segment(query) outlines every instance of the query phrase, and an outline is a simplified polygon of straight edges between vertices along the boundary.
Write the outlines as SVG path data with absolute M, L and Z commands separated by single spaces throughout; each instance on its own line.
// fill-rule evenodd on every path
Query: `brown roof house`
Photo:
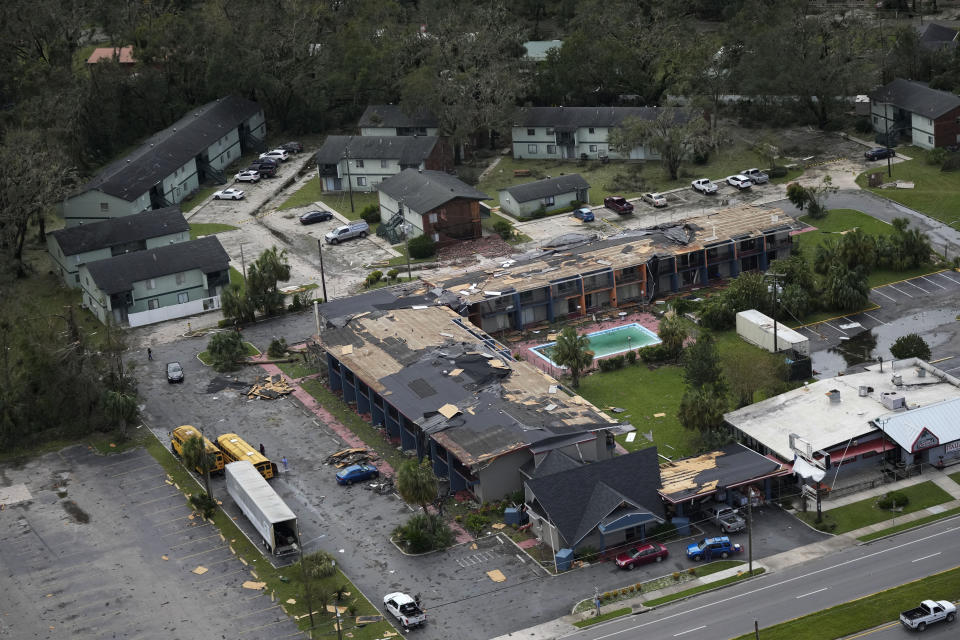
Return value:
M 95 49 L 87 60 L 87 64 L 90 65 L 116 60 L 120 65 L 133 66 L 136 62 L 133 56 L 133 45 L 129 45 L 122 47 L 100 47 Z

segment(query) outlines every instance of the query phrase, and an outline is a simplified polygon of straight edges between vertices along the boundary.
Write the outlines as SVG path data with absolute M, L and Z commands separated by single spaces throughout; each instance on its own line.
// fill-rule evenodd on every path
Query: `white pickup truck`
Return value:
M 733 533 L 741 531 L 745 529 L 746 525 L 745 521 L 736 510 L 726 504 L 707 504 L 704 510 L 708 518 L 716 524 L 725 533 Z
M 405 630 L 425 624 L 426 619 L 426 615 L 421 608 L 417 600 L 402 592 L 395 592 L 386 595 L 384 598 L 384 606 L 402 625 Z
M 919 607 L 900 613 L 900 622 L 909 629 L 914 629 L 922 632 L 930 624 L 941 621 L 953 622 L 956 617 L 956 606 L 948 601 L 923 600 Z

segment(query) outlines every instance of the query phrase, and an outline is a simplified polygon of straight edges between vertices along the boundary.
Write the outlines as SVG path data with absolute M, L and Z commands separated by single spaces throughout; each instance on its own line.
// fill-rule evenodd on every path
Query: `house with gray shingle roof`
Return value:
M 382 223 L 377 234 L 396 242 L 401 237 L 400 226 L 405 223 L 410 225 L 410 238 L 425 234 L 441 245 L 482 237 L 480 202 L 490 197 L 448 173 L 426 170 L 406 169 L 382 182 L 378 187 L 381 219 Z
M 936 23 L 929 23 L 923 26 L 918 26 L 919 42 L 922 47 L 930 51 L 951 50 L 958 46 L 958 30 L 954 28 Z
M 406 169 L 444 171 L 451 171 L 453 167 L 453 152 L 446 140 L 435 136 L 335 136 L 329 136 L 315 156 L 324 191 L 341 191 L 350 189 L 363 192 L 374 191 L 382 181 Z
M 547 212 L 568 208 L 575 202 L 589 202 L 589 184 L 580 174 L 570 174 L 512 186 L 499 191 L 499 199 L 501 210 L 516 217 L 528 217 L 541 208 Z
M 173 206 L 114 219 L 51 231 L 47 235 L 48 251 L 56 266 L 58 272 L 69 287 L 80 287 L 79 269 L 80 265 L 135 251 L 140 251 L 190 240 L 189 226 L 178 206 Z
M 358 123 L 359 135 L 366 136 L 439 136 L 439 125 L 438 120 L 434 114 L 423 108 L 418 108 L 409 112 L 398 105 L 369 105 L 365 110 Z
M 220 293 L 229 283 L 229 258 L 216 236 L 207 236 L 198 239 L 124 254 L 80 265 L 79 272 L 83 303 L 102 323 L 112 322 L 119 325 L 139 326 L 169 319 L 188 316 L 220 308 Z
M 609 135 L 612 130 L 631 118 L 654 121 L 664 109 L 657 107 L 562 107 L 532 107 L 519 110 L 512 127 L 513 158 L 518 159 L 541 159 L 562 160 L 585 159 L 658 159 L 660 155 L 643 144 L 625 153 L 610 148 Z
M 176 205 L 198 189 L 202 183 L 225 183 L 224 169 L 239 159 L 244 152 L 263 147 L 266 129 L 263 111 L 257 103 L 235 96 L 227 96 L 192 110 L 171 126 L 153 135 L 132 152 L 108 165 L 64 202 L 63 211 L 66 227 L 121 217 L 152 209 Z
M 960 96 L 950 92 L 930 88 L 927 83 L 898 78 L 870 93 L 872 123 L 879 141 L 888 136 L 893 140 L 929 149 L 960 144 Z

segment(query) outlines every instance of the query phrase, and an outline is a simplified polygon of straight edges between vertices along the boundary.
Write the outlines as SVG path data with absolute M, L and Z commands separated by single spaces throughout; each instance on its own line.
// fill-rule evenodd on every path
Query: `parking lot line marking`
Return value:
M 910 562 L 914 563 L 919 562 L 923 560 L 927 559 L 941 555 L 941 552 L 937 552 L 932 554 L 915 559 Z
M 922 278 L 926 281 L 930 283 L 943 289 L 946 289 L 946 287 L 930 279 L 926 276 L 919 276 Z
M 225 578 L 237 574 L 241 574 L 248 575 L 248 570 L 244 568 L 222 574 L 215 574 L 196 581 L 201 584 L 207 582 L 217 582 L 216 590 L 219 592 L 222 591 L 222 584 L 218 584 Z M 203 566 L 209 567 L 234 560 L 233 555 L 223 560 L 211 563 L 207 563 Z
M 178 497 L 183 498 L 183 495 L 179 493 L 173 492 L 165 496 L 141 502 L 133 502 L 127 503 L 132 506 L 139 506 L 146 505 L 155 502 L 173 497 Z
M 219 537 L 219 532 L 212 535 L 199 538 L 192 539 L 176 545 L 171 546 L 170 549 L 176 549 L 191 543 L 205 540 L 216 537 Z
M 885 322 L 878 318 L 868 313 L 864 312 L 863 316 L 864 315 L 876 321 L 881 324 L 886 325 L 890 324 L 886 322 Z
M 848 335 L 846 331 L 843 330 L 838 327 L 834 327 L 833 325 L 828 322 L 825 321 L 823 324 L 836 330 L 844 334 L 844 335 Z
M 825 587 L 802 595 L 796 596 L 796 599 L 799 599 L 825 591 L 829 589 L 829 587 Z
M 211 551 L 227 549 L 227 545 L 222 545 L 215 547 L 209 549 L 185 556 L 177 559 L 184 560 L 192 558 L 197 556 L 202 555 Z
M 283 618 L 271 623 L 257 627 L 248 629 L 241 631 L 233 631 L 239 636 L 240 636 L 257 631 L 269 628 L 275 626 L 279 624 L 286 624 L 292 621 L 288 618 Z
M 931 291 L 928 291 L 920 287 L 911 280 L 906 280 L 905 279 L 904 284 L 908 284 L 924 292 L 925 293 L 931 293 Z
M 960 281 L 957 280 L 951 277 L 945 272 L 939 272 L 938 275 L 940 275 L 955 283 L 956 284 L 960 284 Z
M 890 285 L 886 285 L 888 286 L 895 291 L 904 295 L 905 295 L 910 298 L 911 298 L 915 297 L 895 287 L 891 284 Z
M 896 302 L 896 299 L 885 294 L 879 291 L 877 287 L 871 291 L 871 293 L 875 293 L 880 295 L 886 298 L 891 301 Z
M 171 511 L 175 509 L 188 507 L 185 503 L 180 505 L 177 505 L 163 509 L 152 511 L 149 515 L 159 514 L 164 512 Z M 167 521 L 156 523 L 159 525 L 165 524 L 172 521 L 173 520 Z
M 232 617 L 239 619 L 267 611 L 280 608 L 280 604 L 274 604 L 270 606 L 262 609 L 257 610 L 253 610 L 243 614 L 236 614 Z M 260 594 L 262 597 L 262 592 Z

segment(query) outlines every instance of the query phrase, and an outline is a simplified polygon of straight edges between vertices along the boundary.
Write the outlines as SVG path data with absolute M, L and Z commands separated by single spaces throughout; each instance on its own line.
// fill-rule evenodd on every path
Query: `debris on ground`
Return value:
M 351 448 L 338 451 L 328 456 L 326 460 L 326 464 L 333 464 L 338 468 L 370 461 L 376 458 L 376 453 L 365 448 Z
M 293 389 L 280 373 L 272 376 L 265 376 L 259 379 L 242 393 L 251 399 L 257 397 L 268 399 L 275 399 L 292 393 Z
M 517 252 L 514 248 L 497 235 L 491 235 L 474 240 L 457 243 L 440 249 L 438 255 L 439 261 L 445 261 L 458 259 L 471 258 L 478 256 L 493 257 L 508 256 Z

